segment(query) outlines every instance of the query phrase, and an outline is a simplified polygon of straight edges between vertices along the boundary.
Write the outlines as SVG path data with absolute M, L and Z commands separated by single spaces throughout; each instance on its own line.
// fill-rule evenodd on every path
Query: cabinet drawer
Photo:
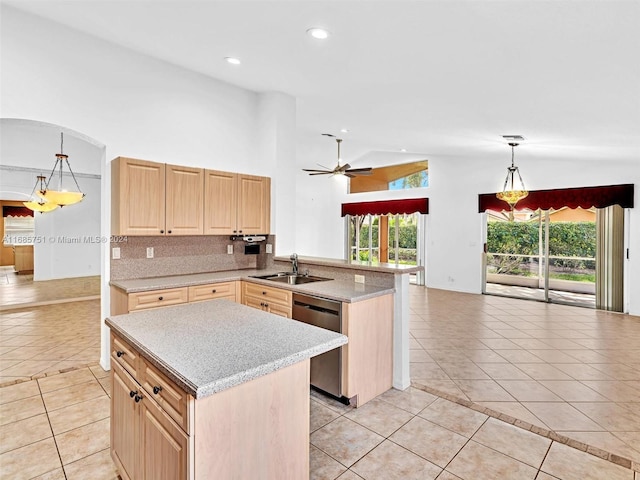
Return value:
M 291 307 L 292 291 L 268 287 L 262 285 L 245 282 L 244 285 L 244 292 L 245 296 L 248 296 L 265 299 L 270 304 L 276 303 L 285 307 Z
M 270 303 L 268 303 L 268 311 L 271 313 L 287 318 L 292 318 L 292 308 L 290 307 L 286 307 L 281 305 Z
M 192 286 L 188 287 L 188 301 L 191 302 L 222 298 L 226 298 L 236 302 L 236 282 L 225 282 L 223 283 L 218 283 Z
M 139 362 L 139 356 L 136 351 L 131 348 L 125 341 L 112 334 L 111 337 L 111 358 L 120 365 L 136 379 Z
M 179 304 L 188 302 L 188 290 L 186 286 L 182 288 L 168 289 L 134 293 L 129 294 L 128 299 L 128 308 L 129 312 L 151 308 L 161 307 Z
M 149 397 L 153 398 L 172 419 L 189 435 L 189 424 L 188 411 L 189 395 L 178 386 L 157 368 L 144 358 L 140 356 L 139 377 L 139 381 Z

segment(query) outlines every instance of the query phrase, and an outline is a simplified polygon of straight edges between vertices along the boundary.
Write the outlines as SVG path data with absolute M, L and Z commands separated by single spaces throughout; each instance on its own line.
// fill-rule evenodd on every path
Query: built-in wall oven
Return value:
M 293 293 L 292 318 L 298 321 L 336 332 L 342 333 L 341 302 L 303 294 Z M 343 397 L 342 382 L 342 367 L 341 360 L 342 346 L 320 355 L 311 358 L 311 366 L 310 379 L 311 385 L 338 398 L 347 404 L 349 400 Z

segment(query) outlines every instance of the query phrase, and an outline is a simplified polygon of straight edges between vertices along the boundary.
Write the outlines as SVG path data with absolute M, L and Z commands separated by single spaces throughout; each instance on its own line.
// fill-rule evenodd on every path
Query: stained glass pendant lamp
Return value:
M 502 192 L 496 194 L 497 198 L 508 203 L 512 211 L 514 210 L 516 204 L 521 200 L 528 196 L 528 192 L 526 189 L 518 168 L 514 163 L 514 148 L 520 144 L 511 142 L 509 144 L 512 150 L 511 165 L 508 169 Z
M 42 213 L 49 212 L 58 208 L 59 205 L 43 199 L 35 200 L 34 193 L 38 185 L 38 181 L 40 184 L 40 190 L 44 190 L 44 180 L 46 180 L 46 176 L 37 176 L 37 180 L 31 193 L 31 200 L 23 203 L 26 207 L 33 211 L 37 211 Z
M 40 189 L 37 193 L 40 197 L 49 202 L 53 203 L 62 207 L 80 202 L 86 196 L 81 191 L 77 181 L 68 161 L 68 156 L 63 153 L 63 134 L 61 131 L 61 144 L 60 153 L 56 154 L 56 161 L 50 176 L 45 185 L 45 189 Z M 65 163 L 74 181 L 78 191 L 69 191 L 63 188 L 63 167 Z M 49 188 L 52 179 L 57 169 L 59 172 L 58 190 L 53 190 Z

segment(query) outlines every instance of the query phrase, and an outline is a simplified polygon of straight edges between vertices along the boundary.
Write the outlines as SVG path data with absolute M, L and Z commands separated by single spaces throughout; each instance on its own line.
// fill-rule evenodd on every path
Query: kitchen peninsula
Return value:
M 347 336 L 286 319 L 223 299 L 218 299 L 109 317 L 105 323 L 111 328 L 112 402 L 111 447 L 112 457 L 124 479 L 183 479 L 250 478 L 260 471 L 263 478 L 275 479 L 284 478 L 307 479 L 309 474 L 309 358 L 346 344 Z

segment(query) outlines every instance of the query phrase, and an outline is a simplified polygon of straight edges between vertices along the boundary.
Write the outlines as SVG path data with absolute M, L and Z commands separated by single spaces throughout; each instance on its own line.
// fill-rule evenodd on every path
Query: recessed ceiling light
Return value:
M 238 65 L 242 63 L 241 62 L 240 59 L 233 57 L 227 57 L 223 58 L 229 63 L 234 65 Z
M 342 133 L 348 133 L 349 131 L 348 129 L 344 128 L 340 130 Z
M 407 152 L 407 151 L 405 148 L 401 148 L 400 151 L 403 152 Z
M 323 28 L 315 27 L 307 30 L 307 33 L 314 38 L 319 39 L 327 39 L 329 36 L 329 32 Z

